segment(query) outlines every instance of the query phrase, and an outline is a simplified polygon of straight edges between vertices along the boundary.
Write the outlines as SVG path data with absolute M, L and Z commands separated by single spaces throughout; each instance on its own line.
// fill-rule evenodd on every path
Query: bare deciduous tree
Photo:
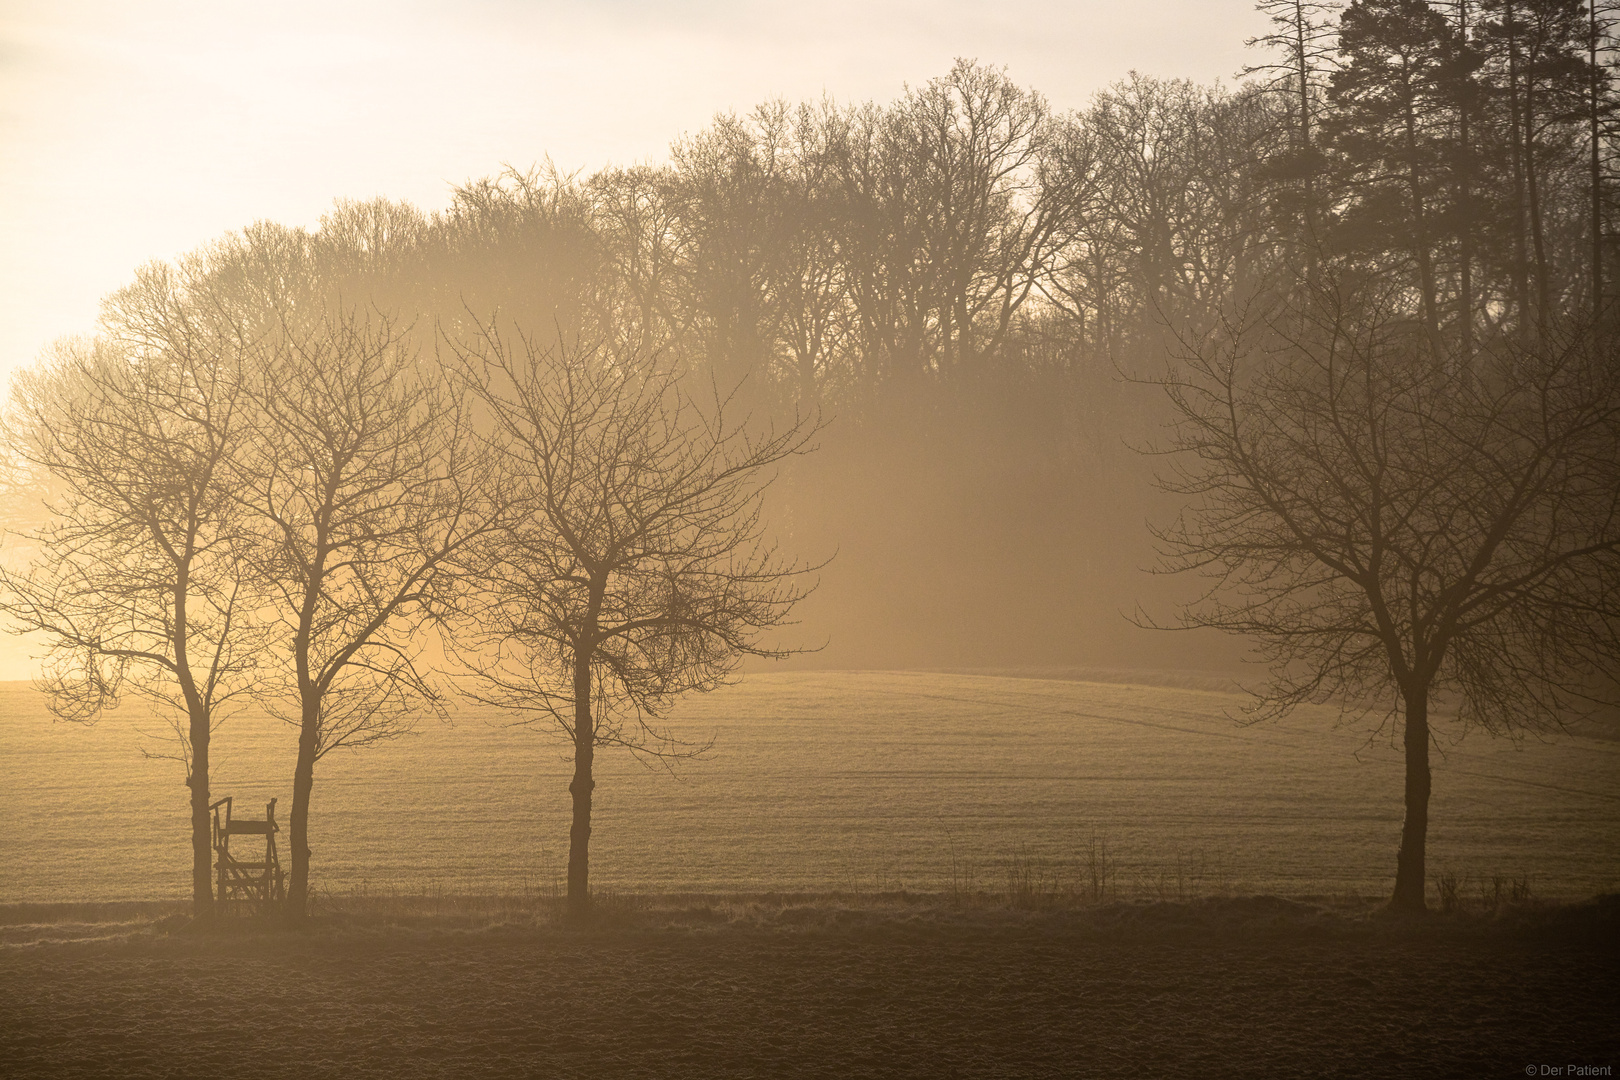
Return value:
M 212 912 L 209 767 L 211 735 L 229 702 L 253 688 L 258 637 L 250 617 L 255 603 L 243 576 L 241 516 L 231 497 L 229 463 L 241 441 L 243 425 L 238 364 L 244 342 L 235 323 L 209 302 L 200 263 L 187 268 L 151 267 L 108 303 L 109 339 L 60 349 L 53 362 L 17 380 L 6 433 L 9 451 L 50 474 L 59 490 L 48 522 L 31 534 L 40 554 L 26 574 L 0 570 L 1 608 L 21 630 L 41 633 L 51 648 L 42 682 L 57 717 L 91 723 L 128 692 L 152 702 L 172 726 L 190 790 L 194 913 L 206 919 Z
M 1372 304 L 1359 311 L 1324 289 L 1309 310 L 1246 332 L 1235 328 L 1219 347 L 1199 351 L 1165 383 L 1177 420 L 1175 469 L 1160 482 L 1191 501 L 1179 520 L 1157 532 L 1167 569 L 1202 571 L 1213 580 L 1206 595 L 1183 611 L 1184 626 L 1220 628 L 1255 638 L 1273 676 L 1254 707 L 1259 718 L 1335 697 L 1349 710 L 1383 709 L 1401 721 L 1406 768 L 1404 821 L 1392 906 L 1422 910 L 1432 731 L 1439 707 L 1456 707 L 1459 722 L 1501 734 L 1560 725 L 1595 703 L 1599 676 L 1620 656 L 1620 386 L 1606 358 L 1577 345 L 1552 354 L 1503 356 L 1477 371 L 1420 361 L 1422 339 L 1409 322 L 1391 325 Z
M 841 249 L 865 360 L 903 376 L 968 368 L 999 352 L 1014 321 L 1050 265 L 1066 205 L 1040 175 L 1041 162 L 1048 153 L 1054 129 L 1043 97 L 1013 84 L 1004 73 L 959 59 L 948 75 L 909 92 L 888 111 L 869 106 L 842 118 L 831 146 L 842 195 Z
M 255 569 L 266 581 L 284 640 L 299 739 L 289 830 L 292 861 L 288 893 L 288 917 L 295 922 L 305 915 L 309 878 L 309 810 L 316 762 L 338 747 L 360 747 L 391 739 L 408 731 L 418 710 L 438 708 L 440 697 L 417 661 L 423 628 L 448 613 L 459 586 L 455 559 L 493 524 L 493 511 L 478 483 L 469 428 L 459 399 L 432 386 L 393 323 L 350 310 L 282 330 L 251 385 L 257 424 L 254 452 L 240 466 L 243 502 L 255 511 L 261 532 Z
M 680 694 L 721 685 L 742 655 L 781 657 L 792 651 L 758 644 L 760 632 L 783 624 L 793 605 L 809 591 L 802 576 L 813 568 L 787 562 L 761 536 L 762 471 L 808 448 L 817 426 L 809 420 L 755 434 L 727 418 L 723 399 L 702 410 L 674 374 L 646 360 L 627 365 L 597 349 L 562 344 L 542 349 L 527 341 L 511 348 L 493 331 L 457 351 L 472 388 L 493 419 L 492 449 L 509 484 L 514 526 L 492 541 L 482 608 L 464 654 L 475 671 L 470 681 L 476 700 L 556 723 L 574 749 L 568 888 L 568 910 L 578 916 L 589 908 L 588 865 L 595 750 L 613 744 L 667 763 L 706 748 L 676 738 L 657 722 Z

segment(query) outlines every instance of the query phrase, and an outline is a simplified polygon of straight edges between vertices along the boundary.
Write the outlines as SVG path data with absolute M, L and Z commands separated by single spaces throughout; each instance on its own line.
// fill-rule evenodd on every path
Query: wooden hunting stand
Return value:
M 210 805 L 213 815 L 213 844 L 216 855 L 217 884 L 216 903 L 220 913 L 266 915 L 276 909 L 285 898 L 284 876 L 279 864 L 275 836 L 279 829 L 274 814 L 277 799 L 271 799 L 262 820 L 232 819 L 232 797 L 226 797 Z M 262 861 L 242 861 L 230 851 L 231 837 L 244 835 L 263 836 L 265 845 Z

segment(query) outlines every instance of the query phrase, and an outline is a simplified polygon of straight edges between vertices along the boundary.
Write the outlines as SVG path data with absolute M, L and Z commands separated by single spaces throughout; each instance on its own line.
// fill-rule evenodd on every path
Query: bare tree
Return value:
M 574 751 L 568 890 L 569 911 L 580 916 L 589 909 L 588 867 L 595 750 L 620 745 L 641 757 L 670 762 L 706 749 L 676 738 L 657 723 L 680 694 L 722 684 L 742 655 L 781 657 L 792 651 L 758 644 L 761 631 L 783 624 L 793 605 L 809 591 L 802 575 L 813 569 L 784 561 L 763 538 L 760 511 L 765 469 L 805 451 L 818 427 L 808 420 L 754 434 L 727 417 L 723 399 L 701 410 L 674 374 L 647 360 L 606 362 L 605 350 L 563 343 L 544 349 L 527 340 L 512 348 L 491 329 L 480 339 L 456 349 L 465 373 L 493 420 L 492 448 L 509 483 L 515 525 L 491 543 L 483 606 L 466 650 L 474 699 L 556 724 Z
M 292 861 L 287 903 L 289 920 L 299 921 L 306 912 L 310 867 L 309 812 L 315 763 L 338 747 L 362 747 L 398 737 L 410 729 L 419 710 L 439 708 L 440 696 L 418 661 L 423 629 L 449 613 L 459 587 L 456 562 L 471 542 L 493 526 L 494 512 L 478 482 L 469 427 L 459 399 L 432 385 L 392 322 L 347 310 L 284 329 L 266 353 L 251 389 L 256 415 L 255 450 L 239 465 L 240 499 L 256 513 L 261 538 L 254 557 L 277 614 L 295 711 L 287 717 L 300 731 L 289 830 Z
M 1061 120 L 1048 165 L 1053 187 L 1064 194 L 1062 246 L 1042 284 L 1048 298 L 1089 328 L 1083 339 L 1100 355 L 1156 361 L 1177 331 L 1203 334 L 1236 298 L 1271 288 L 1278 275 L 1284 243 L 1268 208 L 1263 172 L 1280 151 L 1281 113 L 1267 96 L 1251 90 L 1232 94 L 1187 83 L 1135 76 L 1098 94 L 1089 110 Z
M 1599 678 L 1620 656 L 1620 386 L 1605 358 L 1578 344 L 1550 354 L 1500 356 L 1471 375 L 1462 366 L 1420 362 L 1422 347 L 1410 320 L 1391 325 L 1373 303 L 1359 309 L 1324 289 L 1308 311 L 1231 331 L 1221 344 L 1198 351 L 1164 383 L 1176 414 L 1175 467 L 1160 483 L 1190 500 L 1181 518 L 1157 533 L 1167 569 L 1209 574 L 1209 592 L 1183 611 L 1183 624 L 1251 635 L 1272 676 L 1253 708 L 1257 719 L 1336 696 L 1347 710 L 1382 709 L 1404 729 L 1405 812 L 1392 907 L 1423 910 L 1430 743 L 1438 709 L 1455 706 L 1459 722 L 1499 734 L 1560 725 L 1597 702 Z
M 800 225 L 792 205 L 791 113 L 784 101 L 761 105 L 748 116 L 718 115 L 710 128 L 672 145 L 673 172 L 668 192 L 676 204 L 677 278 L 673 307 L 685 330 L 695 368 L 704 367 L 727 385 L 758 371 L 761 385 L 774 366 L 786 307 L 779 292 L 791 272 L 791 243 Z
M 588 187 L 594 199 L 592 222 L 602 240 L 604 256 L 598 272 L 602 285 L 592 326 L 599 332 L 612 331 L 616 336 L 606 347 L 637 355 L 662 349 L 676 336 L 681 321 L 675 310 L 680 250 L 679 201 L 671 195 L 672 180 L 667 170 L 641 166 L 629 169 L 607 169 L 593 176 Z
M 253 688 L 259 639 L 251 617 L 256 602 L 242 575 L 240 515 L 230 495 L 229 464 L 243 436 L 238 363 L 243 345 L 237 325 L 210 303 L 196 262 L 188 268 L 151 267 L 108 304 L 110 339 L 60 349 L 54 360 L 17 380 L 6 433 L 9 450 L 54 478 L 58 492 L 49 520 L 31 534 L 40 554 L 26 574 L 0 570 L 0 608 L 20 630 L 43 633 L 51 648 L 42 681 L 56 717 L 90 724 L 128 692 L 152 702 L 172 726 L 191 795 L 193 912 L 202 919 L 212 914 L 209 765 L 211 736 L 229 702 Z
M 666 308 L 685 331 L 677 342 L 692 368 L 714 370 L 720 383 L 731 384 L 746 377 L 757 391 L 779 384 L 807 408 L 817 401 L 844 335 L 846 290 L 838 245 L 842 203 L 833 164 L 844 117 L 828 103 L 818 110 L 777 101 L 761 105 L 745 117 L 719 115 L 709 129 L 675 144 L 665 190 L 675 243 Z
M 870 105 L 840 119 L 834 150 L 844 215 L 842 244 L 849 290 L 866 362 L 902 376 L 967 368 L 999 353 L 1013 322 L 1052 263 L 1065 207 L 1056 188 L 1042 182 L 1041 165 L 1050 148 L 1054 129 L 1043 97 L 1014 85 L 1005 73 L 958 59 L 950 73 L 908 93 L 886 111 Z

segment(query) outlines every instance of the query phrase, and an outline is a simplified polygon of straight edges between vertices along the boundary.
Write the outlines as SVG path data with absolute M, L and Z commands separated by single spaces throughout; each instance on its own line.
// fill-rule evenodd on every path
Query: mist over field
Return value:
M 597 807 L 597 886 L 610 892 L 940 894 L 1028 890 L 1035 895 L 1159 900 L 1262 893 L 1349 897 L 1379 893 L 1400 811 L 1397 752 L 1314 711 L 1286 724 L 1236 729 L 1224 713 L 1242 698 L 1206 689 L 931 673 L 761 673 L 682 707 L 682 727 L 715 737 L 713 752 L 673 777 L 623 760 L 605 761 Z M 320 805 L 321 888 L 332 901 L 369 894 L 556 895 L 566 875 L 566 748 L 539 730 L 501 726 L 488 710 L 458 709 L 454 728 L 432 724 L 378 755 L 332 759 Z M 17 793 L 1 820 L 12 835 L 5 883 L 10 899 L 43 903 L 69 895 L 103 903 L 183 894 L 186 816 L 172 797 L 179 770 L 175 762 L 127 760 L 152 723 L 130 714 L 91 732 L 45 723 L 29 689 L 6 688 L 6 788 Z M 1521 748 L 1474 740 L 1449 748 L 1441 768 L 1432 857 L 1476 893 L 1497 883 L 1521 882 L 1576 900 L 1620 886 L 1620 801 L 1608 787 L 1620 747 L 1579 737 Z M 292 757 L 282 726 L 261 714 L 239 717 L 230 755 L 217 762 L 218 785 L 252 808 L 283 792 Z M 64 809 L 55 792 L 23 797 L 29 776 L 48 773 L 104 777 Z M 75 850 L 75 838 L 96 831 L 95 850 Z
M 1620 8 L 1602 0 L 1277 0 L 1026 8 L 573 4 L 247 9 L 169 2 L 146 13 L 88 0 L 0 14 L 0 295 L 0 625 L 0 1060 L 23 1075 L 252 1074 L 267 1061 L 314 1075 L 1613 1075 L 1620 980 Z

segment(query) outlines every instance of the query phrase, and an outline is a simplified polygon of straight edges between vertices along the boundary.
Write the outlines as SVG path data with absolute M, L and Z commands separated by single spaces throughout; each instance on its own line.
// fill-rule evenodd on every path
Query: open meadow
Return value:
M 1010 888 L 1114 900 L 1268 893 L 1292 896 L 1383 897 L 1392 878 L 1402 810 L 1399 750 L 1353 726 L 1336 727 L 1332 709 L 1304 710 L 1288 722 L 1241 727 L 1230 720 L 1245 700 L 1235 694 L 1162 686 L 929 673 L 808 672 L 749 675 L 742 683 L 684 701 L 671 727 L 689 740 L 715 739 L 711 753 L 667 772 L 606 748 L 599 756 L 592 852 L 593 887 L 610 892 L 1005 892 Z M 567 748 L 544 731 L 501 726 L 498 716 L 461 709 L 450 726 L 424 719 L 415 735 L 368 751 L 335 753 L 318 764 L 312 816 L 316 894 L 552 894 L 565 867 L 569 805 Z M 183 899 L 188 893 L 188 818 L 180 764 L 141 755 L 170 749 L 151 720 L 116 712 L 91 729 L 50 723 L 41 698 L 23 683 L 0 690 L 0 902 Z M 1466 896 L 1493 887 L 1573 900 L 1620 888 L 1620 743 L 1581 735 L 1515 743 L 1473 734 L 1453 744 L 1442 728 L 1431 811 L 1430 876 L 1451 875 Z M 246 813 L 279 796 L 283 822 L 290 792 L 294 729 L 262 716 L 241 715 L 216 733 L 213 790 Z
M 302 933 L 247 923 L 199 932 L 186 919 L 186 816 L 178 764 L 140 754 L 162 749 L 151 720 L 118 713 L 91 730 L 50 724 L 35 691 L 13 683 L 0 697 L 0 1058 L 6 1075 L 50 1077 L 555 1075 L 564 1076 L 1519 1076 L 1528 1065 L 1608 1065 L 1620 1054 L 1612 1002 L 1620 997 L 1620 914 L 1612 900 L 1542 907 L 1615 889 L 1620 873 L 1619 744 L 1586 736 L 1515 744 L 1471 736 L 1438 757 L 1431 851 L 1438 882 L 1450 874 L 1464 910 L 1419 923 L 1377 915 L 1392 873 L 1401 809 L 1397 752 L 1321 709 L 1279 725 L 1236 726 L 1237 695 L 1182 687 L 931 673 L 768 673 L 685 703 L 676 730 L 714 749 L 672 773 L 602 756 L 592 859 L 599 914 L 587 928 L 559 921 L 569 771 L 559 743 L 469 710 L 391 745 L 322 761 L 314 800 L 315 921 Z M 252 806 L 287 793 L 293 730 L 262 716 L 239 716 L 219 732 L 215 791 Z
M 600 906 L 592 926 L 568 926 L 548 901 L 344 898 L 300 933 L 247 924 L 200 932 L 170 906 L 0 905 L 0 1075 L 26 1077 L 302 1076 L 323 1078 L 464 1076 L 695 1077 L 1456 1077 L 1571 1076 L 1570 1064 L 1601 1070 L 1620 1060 L 1620 906 L 1607 902 L 1415 920 L 1372 916 L 1366 908 L 1261 898 L 1032 907 L 940 897 L 620 897 Z

